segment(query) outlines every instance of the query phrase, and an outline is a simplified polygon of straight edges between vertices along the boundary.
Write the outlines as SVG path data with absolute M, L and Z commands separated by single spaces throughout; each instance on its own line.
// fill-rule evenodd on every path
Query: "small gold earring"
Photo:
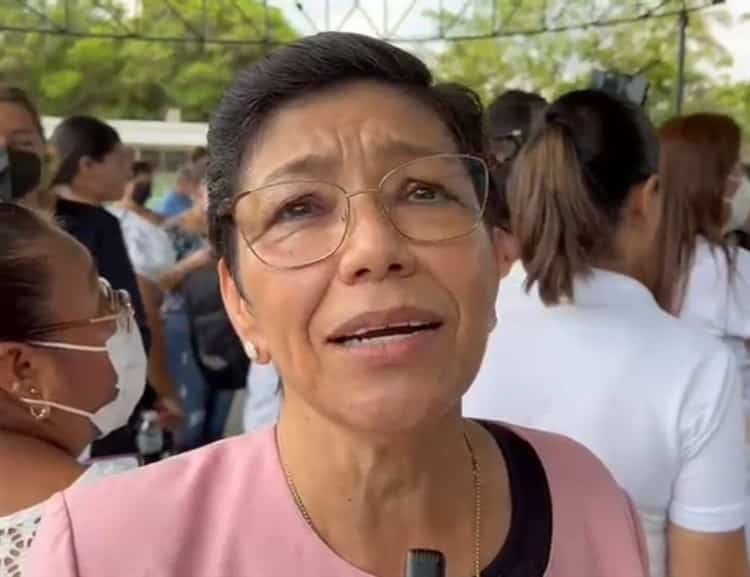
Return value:
M 48 418 L 50 414 L 50 408 L 47 406 L 39 406 L 33 405 L 29 407 L 31 415 L 38 421 L 44 420 Z

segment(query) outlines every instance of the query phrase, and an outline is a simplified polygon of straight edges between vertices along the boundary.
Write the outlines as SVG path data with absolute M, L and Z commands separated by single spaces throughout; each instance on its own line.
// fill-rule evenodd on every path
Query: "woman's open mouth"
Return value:
M 406 340 L 426 331 L 437 331 L 443 323 L 437 322 L 421 322 L 415 321 L 406 323 L 375 328 L 367 329 L 362 329 L 354 333 L 330 339 L 331 343 L 347 347 L 377 346 Z
M 326 342 L 363 356 L 370 356 L 379 360 L 393 360 L 416 351 L 431 340 L 432 336 L 438 332 L 444 323 L 442 316 L 429 310 L 411 307 L 401 307 L 357 315 L 337 328 L 328 338 Z

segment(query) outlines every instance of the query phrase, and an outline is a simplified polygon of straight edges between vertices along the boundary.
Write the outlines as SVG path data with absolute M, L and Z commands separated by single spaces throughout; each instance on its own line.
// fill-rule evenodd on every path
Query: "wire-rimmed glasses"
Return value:
M 99 277 L 99 284 L 107 311 L 103 314 L 95 317 L 54 323 L 37 327 L 31 331 L 30 337 L 35 337 L 63 330 L 88 326 L 108 322 L 116 321 L 118 326 L 129 331 L 132 327 L 134 314 L 129 294 L 126 290 L 114 289 L 106 279 Z
M 261 261 L 275 268 L 298 268 L 318 262 L 333 255 L 343 243 L 349 230 L 352 197 L 366 193 L 375 193 L 382 212 L 396 231 L 406 238 L 419 243 L 437 243 L 450 241 L 469 235 L 480 225 L 486 207 L 489 187 L 489 171 L 484 159 L 470 155 L 458 154 L 439 154 L 409 161 L 389 171 L 381 180 L 377 188 L 357 191 L 347 191 L 337 184 L 311 179 L 299 179 L 277 182 L 244 192 L 235 197 L 223 214 L 232 218 L 247 246 Z

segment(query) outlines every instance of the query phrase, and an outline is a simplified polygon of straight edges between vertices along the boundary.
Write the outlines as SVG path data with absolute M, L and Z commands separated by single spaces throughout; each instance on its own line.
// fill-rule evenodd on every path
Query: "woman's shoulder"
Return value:
M 79 502 L 84 505 L 80 511 L 89 506 L 83 504 L 102 499 L 115 506 L 131 507 L 133 503 L 142 503 L 145 508 L 153 501 L 162 501 L 165 494 L 185 496 L 191 493 L 200 493 L 219 480 L 241 477 L 247 468 L 261 474 L 265 461 L 274 456 L 275 445 L 272 430 L 265 430 L 254 434 L 235 437 L 167 459 L 161 462 L 122 473 L 89 486 L 84 485 L 73 487 L 64 493 L 68 506 L 75 509 Z M 127 503 L 118 506 L 116 495 L 127 496 Z M 224 482 L 224 489 L 229 487 Z
M 276 518 L 274 513 L 286 490 L 278 459 L 273 428 L 256 433 L 233 438 L 88 486 L 73 487 L 52 498 L 46 507 L 29 566 L 31 575 L 47 575 L 44 561 L 52 556 L 61 562 L 87 569 L 58 573 L 62 575 L 102 575 L 113 559 L 121 559 L 116 575 L 142 574 L 144 567 L 188 566 L 192 563 L 216 563 L 211 555 L 231 541 L 240 540 L 248 547 L 262 538 L 264 527 Z M 139 552 L 136 557 L 122 558 L 125 549 Z M 122 535 L 127 535 L 128 545 L 124 550 Z M 183 574 L 176 568 L 174 574 Z
M 579 489 L 585 494 L 592 494 L 587 490 L 597 488 L 619 495 L 621 491 L 604 465 L 594 454 L 585 447 L 571 438 L 554 433 L 513 425 L 504 425 L 526 441 L 533 447 L 544 467 L 551 484 L 563 485 L 576 478 L 579 487 L 574 485 L 566 489 L 574 490 Z M 591 486 L 587 488 L 580 486 L 581 479 L 586 480 Z
M 721 247 L 710 244 L 705 239 L 699 239 L 688 278 L 680 315 L 685 320 L 717 336 L 723 337 L 750 338 L 750 251 L 740 247 L 733 247 L 727 250 Z
M 645 541 L 632 503 L 605 466 L 592 452 L 572 439 L 553 433 L 521 427 L 506 425 L 532 446 L 543 466 L 547 478 L 553 509 L 553 539 L 549 569 L 560 575 L 600 575 L 604 574 L 622 576 L 646 576 L 648 565 Z

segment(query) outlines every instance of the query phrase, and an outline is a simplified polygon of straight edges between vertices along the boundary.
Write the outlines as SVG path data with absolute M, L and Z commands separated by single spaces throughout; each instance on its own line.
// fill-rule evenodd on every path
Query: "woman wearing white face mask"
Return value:
M 750 183 L 740 163 L 741 134 L 738 125 L 730 117 L 714 114 L 698 114 L 670 120 L 660 129 L 660 187 L 672 193 L 676 201 L 674 209 L 666 216 L 674 235 L 680 242 L 671 247 L 688 273 L 676 294 L 674 311 L 682 318 L 720 338 L 730 346 L 735 353 L 742 372 L 745 414 L 750 416 L 750 353 L 747 346 L 750 341 L 750 252 L 733 244 L 730 233 L 750 231 Z
M 114 290 L 98 276 L 88 251 L 74 239 L 37 214 L 19 206 L 0 204 L 0 300 L 4 305 L 0 327 L 0 468 L 3 480 L 0 486 L 0 577 L 20 577 L 21 562 L 33 538 L 41 517 L 42 504 L 54 493 L 76 483 L 89 483 L 102 475 L 110 466 L 83 467 L 76 459 L 88 444 L 125 424 L 144 390 L 146 362 L 140 334 L 134 323 L 127 293 Z

